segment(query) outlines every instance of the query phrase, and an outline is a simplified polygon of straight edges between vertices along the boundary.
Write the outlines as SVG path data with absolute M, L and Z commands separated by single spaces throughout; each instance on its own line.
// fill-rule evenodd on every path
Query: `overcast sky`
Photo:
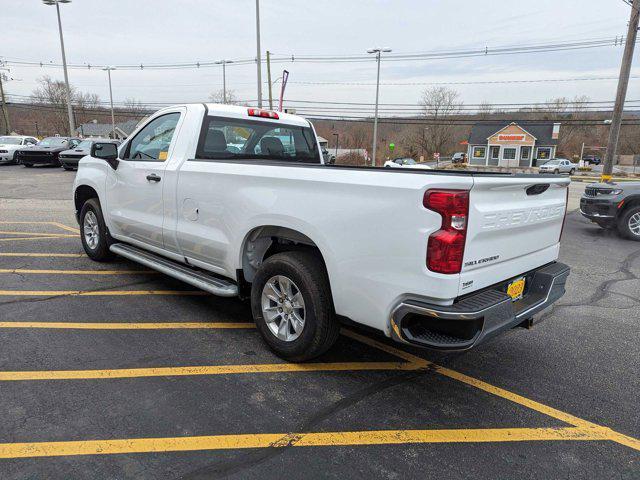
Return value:
M 420 52 L 602 38 L 625 34 L 630 8 L 621 0 L 441 0 L 261 0 L 262 50 L 289 55 L 326 54 L 363 54 L 367 49 L 379 45 L 393 48 L 394 53 Z M 203 61 L 255 57 L 255 0 L 106 0 L 75 0 L 61 7 L 67 57 L 69 63 L 124 64 Z M 382 63 L 382 83 L 454 82 L 567 78 L 617 75 L 623 48 L 605 47 L 596 49 L 469 58 Z M 287 98 L 299 100 L 373 102 L 375 93 L 375 62 L 360 63 L 293 63 L 273 65 L 275 79 L 285 67 L 291 72 Z M 55 8 L 43 5 L 40 0 L 1 0 L 3 21 L 0 57 L 6 60 L 61 62 Z M 222 72 L 220 67 L 170 71 L 113 71 L 114 101 L 132 97 L 145 102 L 181 102 L 205 100 L 210 92 L 222 88 Z M 558 96 L 588 95 L 593 100 L 614 100 L 616 81 L 607 80 L 558 83 L 453 85 L 465 103 L 537 102 Z M 6 89 L 10 94 L 28 95 L 42 74 L 63 79 L 62 69 L 12 66 Z M 228 66 L 227 84 L 242 99 L 256 99 L 256 65 Z M 70 69 L 70 81 L 81 90 L 98 94 L 104 102 L 109 97 L 105 71 Z M 417 103 L 424 85 L 382 85 L 380 102 Z M 303 85 L 292 82 L 362 82 L 370 85 Z M 627 99 L 640 99 L 639 79 L 632 79 Z

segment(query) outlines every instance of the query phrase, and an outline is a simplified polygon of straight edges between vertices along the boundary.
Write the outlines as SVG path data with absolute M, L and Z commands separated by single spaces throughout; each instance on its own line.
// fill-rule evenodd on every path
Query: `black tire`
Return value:
M 271 350 L 283 359 L 294 362 L 303 362 L 317 357 L 333 346 L 339 334 L 340 326 L 334 311 L 328 277 L 324 266 L 320 258 L 312 253 L 301 251 L 292 251 L 272 255 L 260 266 L 252 283 L 251 302 L 253 317 L 259 331 Z M 298 337 L 290 341 L 281 340 L 272 332 L 263 316 L 262 305 L 262 291 L 269 279 L 278 275 L 284 275 L 294 282 L 303 298 L 305 307 L 304 326 Z
M 575 169 L 573 168 L 572 168 L 569 173 L 571 174 L 569 175 L 573 175 L 575 173 Z
M 73 168 L 63 165 L 63 169 L 66 171 L 70 171 L 74 169 Z
M 24 164 L 23 162 L 23 166 L 27 168 L 32 168 L 33 166 L 33 164 Z
M 109 248 L 113 241 L 109 234 L 105 224 L 99 201 L 97 198 L 91 198 L 82 205 L 79 220 L 81 241 L 86 254 L 94 261 L 103 262 L 111 260 L 114 256 Z M 98 227 L 98 240 L 96 245 L 92 248 L 87 242 L 84 232 L 85 217 L 89 214 L 89 211 L 93 213 L 97 221 Z
M 17 165 L 19 165 L 21 163 L 17 155 L 17 150 L 13 155 L 13 162 Z
M 640 233 L 636 234 L 631 230 L 630 225 L 630 221 L 633 216 L 638 215 L 640 216 L 640 206 L 635 206 L 625 210 L 618 220 L 618 230 L 621 235 L 626 238 L 631 240 L 640 241 Z

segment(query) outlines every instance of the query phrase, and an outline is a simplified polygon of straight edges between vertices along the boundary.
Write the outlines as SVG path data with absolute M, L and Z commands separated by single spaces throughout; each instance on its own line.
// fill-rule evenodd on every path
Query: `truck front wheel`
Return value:
M 106 227 L 99 202 L 97 198 L 91 198 L 82 205 L 80 216 L 80 233 L 82 244 L 86 254 L 93 260 L 100 262 L 107 261 L 111 259 L 113 255 L 109 248 L 112 242 Z
M 321 260 L 313 253 L 302 251 L 292 251 L 272 255 L 259 268 L 252 284 L 251 299 L 252 312 L 257 327 L 265 341 L 277 355 L 289 361 L 302 362 L 315 358 L 328 350 L 335 342 L 339 333 L 339 323 L 335 316 L 327 274 Z

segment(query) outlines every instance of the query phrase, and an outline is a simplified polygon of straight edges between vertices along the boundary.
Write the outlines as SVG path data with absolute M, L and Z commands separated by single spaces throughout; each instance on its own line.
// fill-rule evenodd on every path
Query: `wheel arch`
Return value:
M 250 284 L 255 276 L 256 271 L 265 260 L 274 254 L 288 251 L 301 250 L 310 251 L 316 254 L 327 271 L 327 265 L 323 253 L 320 247 L 314 240 L 304 233 L 292 228 L 275 225 L 261 225 L 250 230 L 242 241 L 240 253 L 240 271 L 245 282 Z
M 74 203 L 77 216 L 81 209 L 83 204 L 88 200 L 92 198 L 96 198 L 100 202 L 99 196 L 96 190 L 91 186 L 84 184 L 77 186 L 74 192 Z
M 640 207 L 640 194 L 635 194 L 625 198 L 623 206 L 619 209 L 617 217 L 620 218 L 631 208 Z

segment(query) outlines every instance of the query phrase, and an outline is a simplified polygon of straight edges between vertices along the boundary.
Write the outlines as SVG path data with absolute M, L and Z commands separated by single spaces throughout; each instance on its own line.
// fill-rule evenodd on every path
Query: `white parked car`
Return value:
M 397 158 L 393 160 L 389 160 L 384 163 L 384 167 L 391 168 L 412 168 L 427 169 L 431 169 L 431 167 L 425 164 L 418 163 L 414 159 L 410 158 Z
M 341 317 L 378 330 L 401 343 L 443 350 L 465 350 L 511 328 L 532 325 L 534 315 L 561 298 L 570 268 L 557 262 L 569 181 L 566 177 L 465 171 L 441 171 L 325 165 L 312 123 L 304 118 L 289 114 L 229 105 L 189 104 L 161 109 L 144 122 L 118 149 L 113 143 L 95 143 L 90 155 L 80 160 L 73 191 L 82 244 L 90 259 L 107 262 L 115 253 L 216 295 L 235 296 L 249 300 L 256 325 L 267 344 L 279 355 L 291 361 L 304 361 L 318 356 L 332 346 L 338 336 Z
M 0 163 L 17 163 L 17 152 L 18 150 L 31 147 L 38 143 L 38 141 L 35 137 L 25 136 L 0 136 Z
M 548 161 L 539 167 L 539 171 L 542 173 L 555 173 L 553 174 L 565 173 L 574 174 L 578 167 L 578 165 L 571 162 L 570 160 L 562 158 L 557 158 Z

